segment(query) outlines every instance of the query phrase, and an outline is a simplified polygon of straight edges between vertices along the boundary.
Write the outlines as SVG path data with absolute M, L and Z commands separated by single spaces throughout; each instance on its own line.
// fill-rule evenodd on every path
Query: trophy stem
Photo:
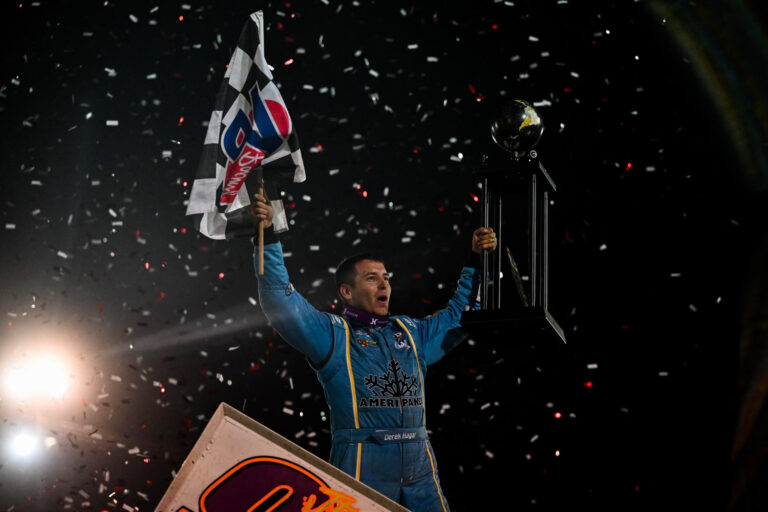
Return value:
M 541 255 L 542 260 L 541 267 L 541 284 L 542 288 L 541 295 L 541 304 L 546 311 L 548 308 L 548 278 L 549 252 L 548 248 L 549 236 L 549 220 L 548 216 L 549 196 L 549 191 L 545 191 L 543 195 L 542 214 L 542 232 L 543 239 Z
M 494 260 L 493 301 L 492 307 L 496 309 L 501 309 L 501 283 L 502 261 L 503 261 L 501 248 L 494 253 L 493 262 Z M 499 248 L 503 247 L 502 242 L 502 200 L 501 196 L 497 196 L 495 204 L 495 217 L 496 235 L 498 243 L 497 245 Z
M 482 256 L 482 270 L 481 293 L 481 309 L 488 309 L 488 284 L 489 262 L 489 255 L 487 251 L 483 251 Z M 489 217 L 489 205 L 490 197 L 488 185 L 488 179 L 486 176 L 483 180 L 482 198 L 483 204 L 483 227 L 489 227 L 490 218 Z
M 539 241 L 538 237 L 539 233 L 538 214 L 538 183 L 536 174 L 532 173 L 529 179 L 529 236 L 530 274 L 531 292 L 530 297 L 532 306 L 539 306 L 538 273 L 539 254 L 538 249 Z

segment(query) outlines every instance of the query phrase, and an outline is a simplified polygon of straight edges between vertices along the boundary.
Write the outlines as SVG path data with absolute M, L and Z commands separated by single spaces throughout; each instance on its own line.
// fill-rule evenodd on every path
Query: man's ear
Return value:
M 352 299 L 351 290 L 351 286 L 347 284 L 343 284 L 339 287 L 339 291 L 343 299 L 348 301 Z

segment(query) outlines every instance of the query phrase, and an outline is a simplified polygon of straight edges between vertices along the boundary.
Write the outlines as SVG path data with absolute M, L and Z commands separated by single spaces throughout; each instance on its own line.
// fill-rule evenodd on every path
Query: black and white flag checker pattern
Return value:
M 201 234 L 213 239 L 227 239 L 239 236 L 253 236 L 256 226 L 250 215 L 250 196 L 245 182 L 250 175 L 251 194 L 258 191 L 257 176 L 262 171 L 266 180 L 287 180 L 292 174 L 293 182 L 303 182 L 306 178 L 297 136 L 292 122 L 265 58 L 263 12 L 259 11 L 251 14 L 241 34 L 218 93 L 205 138 L 201 160 L 190 194 L 186 215 L 194 215 L 196 227 Z M 276 232 L 287 231 L 288 225 L 282 201 L 269 199 L 274 211 L 273 225 Z

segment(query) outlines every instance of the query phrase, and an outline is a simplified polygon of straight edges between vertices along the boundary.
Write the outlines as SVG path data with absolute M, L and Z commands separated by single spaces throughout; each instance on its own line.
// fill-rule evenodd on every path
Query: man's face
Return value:
M 388 306 L 391 292 L 389 281 L 390 276 L 381 262 L 370 260 L 361 260 L 355 264 L 356 274 L 353 286 L 344 284 L 339 288 L 342 295 L 350 307 L 383 316 L 387 315 L 389 310 Z

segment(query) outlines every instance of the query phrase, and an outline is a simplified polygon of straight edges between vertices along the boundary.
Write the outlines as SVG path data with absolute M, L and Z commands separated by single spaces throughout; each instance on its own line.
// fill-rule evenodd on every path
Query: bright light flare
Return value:
M 33 454 L 33 452 L 37 449 L 40 440 L 36 436 L 26 433 L 19 433 L 11 440 L 11 449 L 14 454 L 19 457 L 27 457 Z
M 65 393 L 69 386 L 69 379 L 64 364 L 58 359 L 51 356 L 40 356 L 20 361 L 6 369 L 4 378 L 6 391 L 11 396 L 19 399 L 44 397 L 59 398 Z

